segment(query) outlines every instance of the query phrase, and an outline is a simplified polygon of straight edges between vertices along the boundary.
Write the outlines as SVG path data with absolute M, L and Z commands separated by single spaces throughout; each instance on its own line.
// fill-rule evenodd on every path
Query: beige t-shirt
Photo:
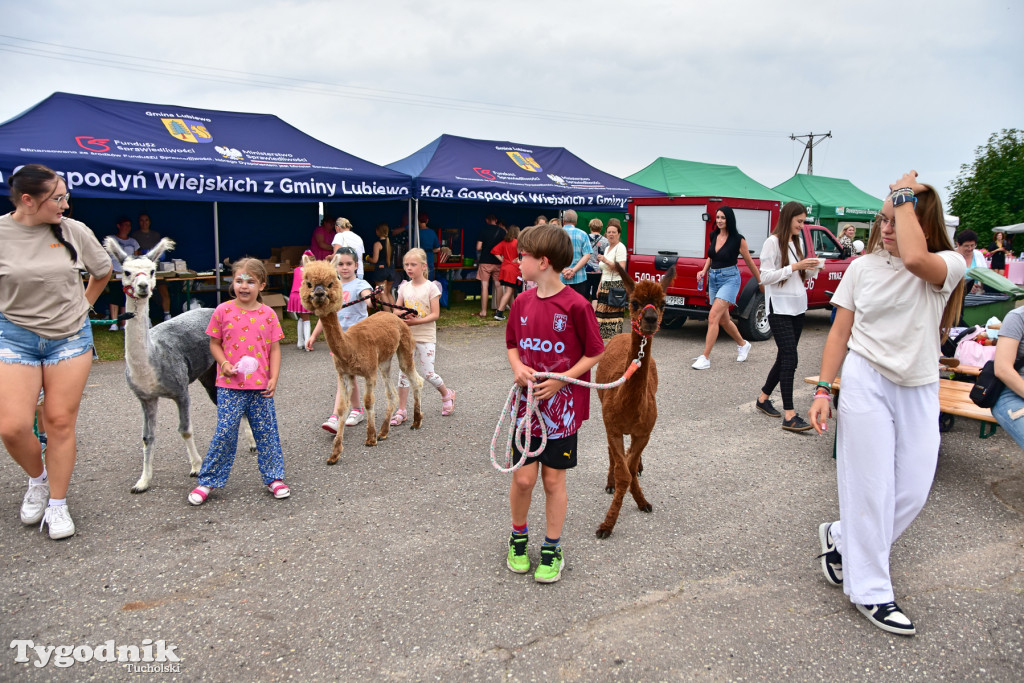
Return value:
M 405 280 L 399 287 L 398 294 L 402 297 L 404 306 L 415 309 L 420 317 L 424 317 L 430 314 L 433 299 L 441 297 L 441 292 L 433 281 L 428 281 L 419 286 L 413 285 L 411 280 Z M 413 325 L 409 327 L 413 338 L 417 343 L 436 343 L 436 321 L 419 325 Z
M 937 365 L 940 354 L 940 323 L 944 307 L 952 291 L 963 278 L 966 270 L 965 260 L 955 251 L 938 252 L 948 265 L 944 285 L 937 287 L 914 275 L 904 267 L 902 260 L 882 251 L 858 257 L 850 264 L 830 302 L 855 313 L 848 349 L 862 356 L 884 377 L 901 386 L 920 386 L 937 381 Z
M 89 309 L 79 271 L 85 270 L 95 277 L 104 277 L 111 269 L 110 257 L 100 244 L 92 231 L 83 223 L 65 218 L 62 222 L 63 237 L 78 251 L 78 262 L 72 262 L 67 248 L 58 242 L 47 225 L 27 226 L 15 221 L 12 213 L 0 217 L 0 297 L 0 312 L 12 322 L 46 339 L 64 339 L 80 329 L 84 322 Z

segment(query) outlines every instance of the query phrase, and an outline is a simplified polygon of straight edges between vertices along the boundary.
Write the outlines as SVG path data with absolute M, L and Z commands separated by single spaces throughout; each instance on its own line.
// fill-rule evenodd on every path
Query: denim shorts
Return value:
M 1012 389 L 1005 387 L 991 410 L 993 416 L 997 421 L 1023 450 L 1024 448 L 1024 416 L 1015 419 L 1009 414 L 1024 408 L 1024 399 L 1015 393 Z
M 90 320 L 86 318 L 82 327 L 76 332 L 66 338 L 55 340 L 46 339 L 12 322 L 0 313 L 0 362 L 8 364 L 19 364 L 32 366 L 51 365 L 90 352 L 93 345 L 93 338 Z
M 709 299 L 712 303 L 715 298 L 721 299 L 735 306 L 739 291 L 741 279 L 738 266 L 732 266 L 719 269 L 713 269 L 709 271 L 708 286 Z

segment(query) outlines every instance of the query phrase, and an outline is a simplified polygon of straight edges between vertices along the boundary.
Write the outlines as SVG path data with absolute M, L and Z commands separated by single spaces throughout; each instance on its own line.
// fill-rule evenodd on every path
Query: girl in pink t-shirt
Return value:
M 232 286 L 235 298 L 217 307 L 206 330 L 210 338 L 210 350 L 218 365 L 217 388 L 218 421 L 215 433 L 199 474 L 199 484 L 187 497 L 192 506 L 205 503 L 211 489 L 225 486 L 234 459 L 241 416 L 245 414 L 252 429 L 258 449 L 258 467 L 264 483 L 275 498 L 287 498 L 291 493 L 284 481 L 283 453 L 281 449 L 273 400 L 280 369 L 280 341 L 284 336 L 275 312 L 261 302 L 260 292 L 266 287 L 267 274 L 262 262 L 251 258 L 243 258 L 234 264 Z

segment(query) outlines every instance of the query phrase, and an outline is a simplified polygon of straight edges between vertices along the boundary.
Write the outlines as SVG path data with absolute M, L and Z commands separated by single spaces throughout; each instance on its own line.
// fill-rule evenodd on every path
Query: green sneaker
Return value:
M 509 548 L 507 558 L 507 565 L 510 570 L 516 573 L 522 574 L 528 572 L 530 568 L 530 561 L 527 553 L 528 535 L 511 533 L 509 541 Z
M 547 546 L 542 546 L 541 551 L 541 561 L 535 572 L 534 577 L 537 582 L 546 583 L 553 583 L 559 581 L 564 564 L 563 552 L 560 546 L 553 547 Z

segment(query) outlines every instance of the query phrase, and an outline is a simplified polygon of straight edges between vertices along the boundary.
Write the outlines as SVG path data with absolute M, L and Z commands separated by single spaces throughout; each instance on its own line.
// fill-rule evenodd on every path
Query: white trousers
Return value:
M 881 375 L 861 356 L 851 350 L 843 363 L 837 435 L 837 475 L 840 518 L 831 528 L 833 539 L 843 558 L 843 589 L 853 603 L 871 605 L 894 601 L 889 569 L 890 547 L 916 517 L 926 502 L 935 473 L 940 439 L 938 424 L 939 411 L 938 382 L 922 386 L 906 387 L 895 384 Z

